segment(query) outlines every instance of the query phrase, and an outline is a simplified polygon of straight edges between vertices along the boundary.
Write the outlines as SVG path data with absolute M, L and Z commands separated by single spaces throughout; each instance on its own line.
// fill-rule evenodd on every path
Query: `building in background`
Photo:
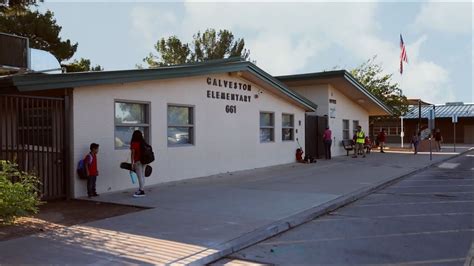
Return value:
M 454 143 L 454 127 L 453 118 L 457 117 L 456 130 L 456 143 L 474 144 L 474 104 L 470 103 L 456 102 L 450 102 L 438 105 L 425 102 L 420 99 L 409 99 L 410 104 L 408 112 L 401 119 L 389 119 L 375 122 L 371 127 L 371 134 L 376 136 L 381 129 L 385 127 L 387 134 L 387 143 L 401 145 L 402 121 L 403 119 L 403 127 L 404 135 L 403 142 L 409 147 L 412 135 L 419 129 L 423 131 L 429 127 L 429 120 L 430 112 L 434 114 L 434 128 L 440 130 L 444 143 Z

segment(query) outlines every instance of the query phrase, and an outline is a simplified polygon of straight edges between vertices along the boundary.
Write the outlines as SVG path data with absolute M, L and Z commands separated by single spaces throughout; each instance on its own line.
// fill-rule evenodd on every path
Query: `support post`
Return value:
M 403 120 L 403 116 L 400 116 L 401 122 L 401 130 L 400 134 L 401 140 L 401 148 L 405 147 L 404 146 L 404 129 Z
M 456 152 L 456 123 L 454 123 L 454 152 Z
M 421 99 L 419 99 L 418 102 L 418 110 L 419 108 L 418 113 L 418 132 L 422 131 L 420 130 L 421 128 Z

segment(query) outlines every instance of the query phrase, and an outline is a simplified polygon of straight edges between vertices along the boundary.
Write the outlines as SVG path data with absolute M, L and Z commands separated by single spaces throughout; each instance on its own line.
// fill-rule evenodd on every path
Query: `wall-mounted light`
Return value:
M 364 104 L 365 102 L 365 100 L 361 98 L 357 99 L 357 102 L 360 104 Z

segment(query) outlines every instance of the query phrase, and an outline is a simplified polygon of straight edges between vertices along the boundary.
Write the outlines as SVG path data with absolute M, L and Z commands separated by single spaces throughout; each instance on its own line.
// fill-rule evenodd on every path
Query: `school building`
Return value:
M 23 170 L 36 172 L 43 182 L 42 191 L 45 199 L 68 197 L 76 198 L 86 196 L 86 182 L 78 178 L 75 172 L 77 162 L 87 154 L 91 142 L 100 144 L 97 192 L 101 193 L 134 188 L 127 171 L 119 168 L 120 163 L 130 159 L 129 144 L 132 132 L 137 129 L 141 130 L 155 151 L 156 161 L 152 163 L 154 172 L 146 181 L 148 185 L 241 170 L 295 162 L 295 149 L 302 146 L 307 154 L 324 157 L 320 143 L 322 131 L 328 123 L 333 132 L 333 155 L 345 154 L 340 141 L 351 138 L 356 125 L 361 125 L 367 133 L 369 115 L 389 115 L 389 109 L 373 96 L 346 71 L 336 71 L 279 77 L 275 78 L 252 63 L 237 58 L 151 69 L 53 74 L 31 73 L 0 77 L 0 159 L 16 161 Z

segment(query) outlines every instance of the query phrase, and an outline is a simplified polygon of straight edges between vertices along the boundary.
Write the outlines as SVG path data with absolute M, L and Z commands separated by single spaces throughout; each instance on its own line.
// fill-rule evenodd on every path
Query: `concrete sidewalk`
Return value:
M 330 209 L 336 208 L 368 193 L 375 188 L 400 177 L 453 157 L 456 153 L 435 153 L 431 162 L 428 154 L 413 154 L 390 152 L 383 154 L 374 152 L 365 158 L 336 157 L 329 161 L 320 160 L 315 164 L 291 164 L 218 175 L 149 187 L 145 198 L 131 198 L 133 191 L 105 194 L 96 199 L 102 201 L 148 207 L 152 209 L 70 227 L 62 227 L 56 231 L 0 242 L 0 263 L 31 263 L 54 264 L 74 263 L 85 264 L 133 263 L 142 264 L 204 264 L 218 259 L 244 247 L 253 244 L 311 219 Z M 457 152 L 467 151 L 465 147 Z

